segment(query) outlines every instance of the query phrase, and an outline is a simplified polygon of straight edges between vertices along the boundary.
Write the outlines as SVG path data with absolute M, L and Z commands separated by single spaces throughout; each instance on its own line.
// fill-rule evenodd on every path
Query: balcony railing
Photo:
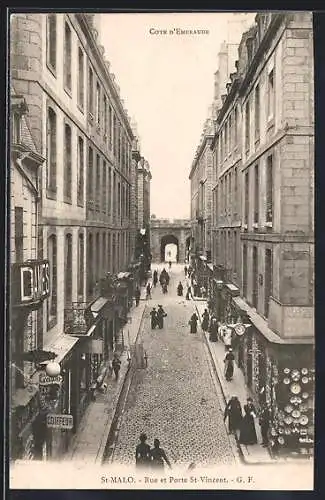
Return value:
M 86 319 L 86 310 L 89 304 L 86 302 L 74 302 L 71 304 L 71 308 L 64 310 L 64 333 L 71 334 L 86 334 L 89 327 L 89 324 Z

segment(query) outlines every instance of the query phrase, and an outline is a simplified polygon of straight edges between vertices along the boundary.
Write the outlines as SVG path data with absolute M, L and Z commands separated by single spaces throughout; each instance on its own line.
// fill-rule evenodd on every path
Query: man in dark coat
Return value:
M 150 313 L 151 317 L 151 329 L 155 329 L 158 323 L 157 312 L 155 308 L 154 307 Z
M 121 366 L 121 362 L 117 355 L 118 354 L 114 354 L 114 357 L 112 361 L 112 367 L 115 375 L 115 379 L 118 380 L 120 368 Z
M 158 325 L 159 329 L 162 329 L 163 327 L 164 321 L 164 317 L 168 316 L 167 315 L 164 310 L 163 311 L 162 305 L 158 305 L 157 318 Z
M 141 293 L 139 287 L 137 287 L 135 291 L 135 296 L 136 306 L 140 305 L 139 304 Z
M 267 445 L 268 447 L 268 438 L 269 440 L 268 434 L 270 423 L 271 418 L 271 414 L 269 406 L 265 403 L 264 402 L 259 418 L 259 422 L 261 430 L 262 440 L 262 446 L 266 447 Z
M 236 396 L 232 396 L 228 402 L 225 408 L 224 415 L 224 422 L 228 416 L 228 426 L 230 434 L 234 433 L 239 430 L 240 430 L 241 426 L 242 418 L 242 410 L 240 402 Z
M 150 464 L 151 457 L 150 452 L 150 446 L 146 443 L 147 437 L 145 433 L 140 434 L 140 442 L 136 447 L 135 459 L 136 461 L 136 467 L 139 468 L 148 467 Z
M 198 317 L 195 312 L 193 315 L 191 317 L 189 322 L 190 326 L 190 333 L 197 333 L 197 323 L 199 318 Z

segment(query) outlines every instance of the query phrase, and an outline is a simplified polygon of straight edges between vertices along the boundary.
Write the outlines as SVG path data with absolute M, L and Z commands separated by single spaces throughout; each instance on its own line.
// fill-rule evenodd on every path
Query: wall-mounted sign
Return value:
M 42 385 L 49 385 L 56 384 L 60 385 L 62 383 L 63 379 L 64 378 L 60 375 L 54 376 L 50 376 L 44 373 L 40 373 L 39 378 L 39 384 Z
M 244 324 L 239 323 L 235 325 L 234 328 L 235 331 L 238 336 L 242 336 L 245 333 L 246 329 Z
M 46 417 L 46 423 L 48 428 L 65 429 L 72 429 L 73 427 L 73 417 L 72 415 L 64 414 L 48 414 Z
M 34 261 L 30 260 L 20 264 L 12 264 L 12 287 L 13 305 L 28 305 L 46 299 L 50 293 L 50 285 L 49 264 L 49 260 Z

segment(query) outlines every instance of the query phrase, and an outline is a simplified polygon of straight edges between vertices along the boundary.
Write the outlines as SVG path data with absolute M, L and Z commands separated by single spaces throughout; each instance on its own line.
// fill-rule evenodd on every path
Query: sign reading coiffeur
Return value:
M 46 423 L 48 428 L 67 429 L 72 429 L 73 427 L 73 417 L 72 415 L 64 414 L 48 414 L 46 418 Z

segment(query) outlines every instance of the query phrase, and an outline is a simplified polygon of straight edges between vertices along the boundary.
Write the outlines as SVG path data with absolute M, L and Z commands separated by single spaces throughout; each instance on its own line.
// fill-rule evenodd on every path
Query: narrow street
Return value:
M 152 446 L 154 438 L 159 438 L 172 464 L 187 465 L 193 462 L 201 466 L 216 464 L 233 464 L 235 459 L 223 420 L 223 413 L 219 401 L 220 395 L 217 382 L 211 372 L 210 363 L 200 326 L 197 334 L 190 334 L 189 319 L 195 308 L 193 302 L 177 296 L 176 287 L 181 279 L 186 292 L 186 284 L 182 265 L 173 264 L 170 273 L 171 280 L 167 295 L 163 295 L 159 285 L 153 290 L 152 298 L 147 301 L 142 329 L 138 341 L 142 341 L 148 357 L 148 368 L 136 370 L 127 395 L 125 403 L 122 407 L 113 453 L 110 459 L 121 464 L 134 463 L 134 452 L 140 433 L 145 432 L 148 437 L 148 443 Z M 150 312 L 152 308 L 162 304 L 167 316 L 162 330 L 150 330 Z M 151 268 L 161 270 L 163 266 L 153 264 Z

